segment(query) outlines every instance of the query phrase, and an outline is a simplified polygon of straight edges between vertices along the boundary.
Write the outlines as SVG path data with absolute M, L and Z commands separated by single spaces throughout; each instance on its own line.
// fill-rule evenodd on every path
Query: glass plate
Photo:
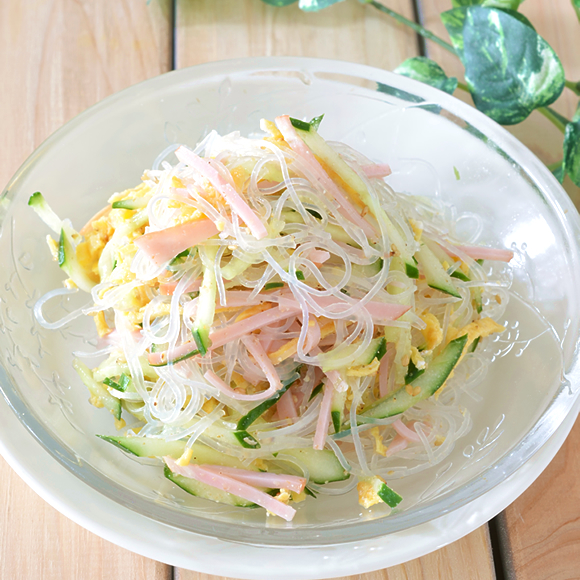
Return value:
M 1 200 L 2 233 L 0 240 L 4 282 L 0 301 L 0 383 L 4 396 L 22 422 L 52 456 L 84 482 L 112 500 L 157 521 L 200 534 L 259 545 L 312 546 L 361 540 L 408 529 L 466 505 L 506 479 L 532 456 L 564 420 L 578 395 L 577 345 L 579 321 L 578 214 L 557 181 L 531 153 L 503 129 L 459 100 L 412 80 L 372 68 L 342 62 L 296 58 L 257 58 L 208 64 L 173 72 L 140 84 L 102 101 L 64 126 L 34 152 L 8 186 Z M 357 503 L 355 490 L 346 496 L 324 496 L 302 503 L 292 524 L 265 515 L 264 511 L 229 508 L 187 496 L 163 478 L 159 465 L 125 456 L 93 435 L 114 432 L 109 415 L 87 405 L 87 393 L 71 367 L 72 351 L 92 349 L 96 335 L 91 320 L 78 320 L 57 331 L 47 331 L 36 324 L 31 309 L 38 298 L 61 283 L 63 275 L 49 258 L 44 239 L 48 231 L 26 205 L 29 195 L 40 189 L 57 212 L 79 227 L 104 205 L 112 192 L 134 186 L 162 149 L 175 142 L 194 146 L 208 131 L 257 133 L 260 118 L 284 113 L 305 119 L 326 113 L 322 134 L 332 140 L 343 141 L 375 160 L 389 162 L 394 171 L 390 184 L 409 193 L 435 197 L 454 204 L 458 231 L 469 241 L 516 249 L 511 297 L 504 319 L 508 331 L 492 344 L 495 359 L 484 381 L 472 392 L 460 392 L 461 402 L 471 413 L 473 426 L 443 462 L 392 484 L 406 497 L 399 510 L 389 515 L 385 505 L 363 511 Z M 81 305 L 83 299 L 77 295 L 64 309 Z

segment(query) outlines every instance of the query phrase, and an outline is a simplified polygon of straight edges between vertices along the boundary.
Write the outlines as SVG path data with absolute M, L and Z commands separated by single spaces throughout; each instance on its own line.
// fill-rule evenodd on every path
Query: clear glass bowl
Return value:
M 0 299 L 0 383 L 3 394 L 21 421 L 51 455 L 85 483 L 111 499 L 157 521 L 208 536 L 259 545 L 314 546 L 373 538 L 416 526 L 469 503 L 510 476 L 535 453 L 563 421 L 579 394 L 577 348 L 580 320 L 580 275 L 578 268 L 579 215 L 561 187 L 535 156 L 503 129 L 461 101 L 422 84 L 381 70 L 343 62 L 297 58 L 257 58 L 207 64 L 162 75 L 108 98 L 66 124 L 34 152 L 17 173 L 0 199 L 2 280 Z M 143 171 L 169 143 L 196 144 L 209 130 L 257 132 L 260 118 L 272 118 L 284 112 L 303 119 L 326 113 L 322 132 L 329 139 L 343 141 L 376 160 L 389 162 L 394 170 L 391 184 L 410 193 L 437 197 L 455 204 L 458 232 L 483 244 L 517 248 L 511 298 L 504 318 L 509 330 L 494 346 L 495 359 L 485 379 L 472 394 L 461 393 L 462 402 L 470 411 L 474 425 L 443 462 L 397 484 L 405 499 L 397 511 L 389 515 L 385 506 L 362 511 L 353 492 L 345 496 L 324 496 L 302 503 L 292 524 L 266 517 L 264 511 L 229 508 L 187 496 L 168 482 L 156 462 L 131 459 L 93 435 L 114 433 L 109 414 L 96 410 L 87 403 L 87 392 L 70 366 L 74 350 L 90 350 L 96 339 L 91 320 L 78 320 L 57 331 L 46 331 L 36 323 L 31 309 L 38 298 L 61 283 L 63 275 L 49 258 L 45 240 L 48 230 L 26 205 L 30 194 L 40 189 L 58 213 L 80 227 L 105 204 L 111 193 L 136 185 Z M 76 295 L 72 301 L 51 307 L 53 317 L 88 300 Z M 480 215 L 481 233 L 469 214 Z

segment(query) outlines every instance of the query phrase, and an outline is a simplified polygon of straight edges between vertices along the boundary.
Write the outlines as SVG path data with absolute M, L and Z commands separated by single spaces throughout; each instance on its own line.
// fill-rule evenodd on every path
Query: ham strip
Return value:
M 392 425 L 398 435 L 402 437 L 408 441 L 416 442 L 420 442 L 421 440 L 419 436 L 416 432 L 414 428 L 413 429 L 403 423 L 399 417 Z
M 246 347 L 248 351 L 253 357 L 260 368 L 266 376 L 271 388 L 275 391 L 279 390 L 282 386 L 279 376 L 275 368 L 257 337 L 251 334 L 247 334 L 241 337 L 242 342 Z
M 321 450 L 324 448 L 325 442 L 327 436 L 331 418 L 331 410 L 332 396 L 334 389 L 331 381 L 326 381 L 324 388 L 324 392 L 317 424 L 313 444 L 313 448 L 316 450 Z
M 181 146 L 177 150 L 175 154 L 179 160 L 196 170 L 211 183 L 213 187 L 219 191 L 233 212 L 235 212 L 244 222 L 250 230 L 253 236 L 259 240 L 267 237 L 268 233 L 266 228 L 259 218 L 239 194 L 235 190 L 209 163 L 185 147 Z
M 261 487 L 290 490 L 300 494 L 303 491 L 306 484 L 306 479 L 302 477 L 283 474 L 276 474 L 272 473 L 251 471 L 238 468 L 213 465 L 202 465 L 203 469 L 231 477 L 246 484 Z
M 263 327 L 278 321 L 283 320 L 295 315 L 299 312 L 299 308 L 291 308 L 283 311 L 278 308 L 273 308 L 209 333 L 211 342 L 210 350 L 217 348 L 231 341 L 239 339 L 243 336 Z M 174 348 L 171 354 L 173 359 L 178 359 L 198 349 L 194 341 L 191 341 Z M 151 365 L 159 365 L 167 362 L 165 352 L 156 352 L 148 354 L 148 360 Z
M 467 255 L 474 260 L 482 259 L 487 260 L 509 262 L 514 257 L 514 253 L 510 250 L 473 246 L 456 246 L 457 250 Z M 445 251 L 457 257 L 460 257 L 447 248 L 445 248 Z
M 178 465 L 171 457 L 163 457 L 166 463 L 172 472 L 208 485 L 255 503 L 266 509 L 271 513 L 281 517 L 287 521 L 291 521 L 296 513 L 295 509 L 279 501 L 266 493 L 238 480 L 198 465 L 192 464 L 182 467 Z
M 159 288 L 160 294 L 165 295 L 173 295 L 179 281 L 171 282 L 160 283 Z M 193 281 L 184 289 L 184 293 L 198 291 L 200 287 L 202 282 L 201 278 Z
M 134 241 L 135 245 L 143 251 L 156 265 L 160 266 L 173 258 L 180 253 L 189 248 L 207 240 L 218 233 L 216 226 L 209 220 L 204 219 L 193 222 L 189 222 L 161 230 L 145 234 Z
M 361 228 L 369 238 L 373 240 L 377 238 L 376 232 L 370 223 L 365 220 L 329 176 L 309 148 L 299 136 L 292 124 L 288 115 L 276 117 L 275 122 L 285 140 L 294 152 L 304 161 L 315 178 L 321 185 L 325 189 L 326 193 L 338 203 L 340 209 L 340 213 L 351 222 Z
M 391 167 L 387 164 L 368 164 L 361 167 L 366 176 L 370 178 L 382 178 L 387 176 L 391 174 Z
M 277 412 L 280 419 L 294 419 L 298 417 L 298 415 L 294 401 L 292 389 L 288 389 L 282 396 L 279 400 L 276 405 Z
M 389 379 L 389 375 L 391 374 L 392 366 L 396 354 L 396 350 L 393 344 L 387 344 L 386 352 L 380 364 L 379 371 L 379 394 L 380 398 L 387 396 L 390 390 Z
M 408 306 L 391 303 L 384 303 L 371 301 L 364 306 L 371 316 L 375 324 L 380 323 L 379 321 L 391 320 L 395 320 L 401 316 L 411 308 Z M 321 308 L 328 308 L 336 304 L 346 305 L 349 309 L 353 304 L 342 300 L 333 296 L 312 297 L 310 298 Z M 280 297 L 278 301 L 281 308 L 289 307 L 298 307 L 298 303 L 292 295 L 287 294 Z

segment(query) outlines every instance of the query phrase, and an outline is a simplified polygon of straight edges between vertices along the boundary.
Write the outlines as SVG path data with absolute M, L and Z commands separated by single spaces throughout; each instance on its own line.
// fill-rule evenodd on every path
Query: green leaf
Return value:
M 572 121 L 568 123 L 566 127 L 563 147 L 564 153 L 563 171 L 568 174 L 574 183 L 580 187 L 580 103 L 579 103 Z
M 519 6 L 524 0 L 452 0 L 453 7 L 480 6 L 497 8 L 502 9 L 506 9 L 517 10 Z
M 298 1 L 299 0 L 261 0 L 267 4 L 278 7 L 282 7 L 287 6 L 294 3 Z
M 499 123 L 509 125 L 521 122 L 535 109 L 551 104 L 559 97 L 564 87 L 564 72 L 561 62 L 552 48 L 530 27 L 510 13 L 494 8 L 472 6 L 453 9 L 442 14 L 441 18 L 449 33 L 453 44 L 466 69 L 465 77 L 477 108 Z
M 575 10 L 579 21 L 580 21 L 580 0 L 571 0 L 573 6 Z
M 318 11 L 328 7 L 334 4 L 344 0 L 300 0 L 299 5 L 300 9 L 306 11 Z
M 406 60 L 393 71 L 397 73 L 430 85 L 447 93 L 452 94 L 457 87 L 457 78 L 453 77 L 448 77 L 440 66 L 432 60 L 426 57 L 418 56 Z

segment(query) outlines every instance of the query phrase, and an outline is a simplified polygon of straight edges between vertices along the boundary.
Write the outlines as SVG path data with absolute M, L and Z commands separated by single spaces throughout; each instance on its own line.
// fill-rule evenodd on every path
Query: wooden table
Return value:
M 128 0 L 0 0 L 0 78 L 4 80 L 0 96 L 0 184 L 4 184 L 39 143 L 67 120 L 111 93 L 174 68 L 233 57 L 267 55 L 296 55 L 342 59 L 390 69 L 422 50 L 442 64 L 448 73 L 461 74 L 456 60 L 428 41 L 425 47 L 413 32 L 370 8 L 348 0 L 318 14 L 301 13 L 295 5 L 280 10 L 266 6 L 258 0 Z M 538 481 L 500 516 L 454 544 L 404 565 L 361 576 L 359 580 L 479 579 L 506 578 L 520 580 L 573 579 L 580 576 L 580 459 L 576 446 L 580 444 L 580 423 L 576 425 L 562 450 Z M 57 580 L 140 579 L 219 580 L 202 574 L 172 568 L 113 546 L 67 520 L 35 495 L 0 458 L 0 580 Z M 521 9 L 561 56 L 569 79 L 580 80 L 580 29 L 569 0 L 526 0 Z M 513 132 L 546 162 L 556 162 L 562 136 L 537 113 Z M 412 18 L 419 18 L 431 29 L 445 36 L 437 15 L 450 6 L 449 0 L 382 0 L 387 5 Z M 569 90 L 555 108 L 570 117 L 577 100 Z M 580 191 L 569 183 L 565 184 L 574 201 L 580 201 Z

